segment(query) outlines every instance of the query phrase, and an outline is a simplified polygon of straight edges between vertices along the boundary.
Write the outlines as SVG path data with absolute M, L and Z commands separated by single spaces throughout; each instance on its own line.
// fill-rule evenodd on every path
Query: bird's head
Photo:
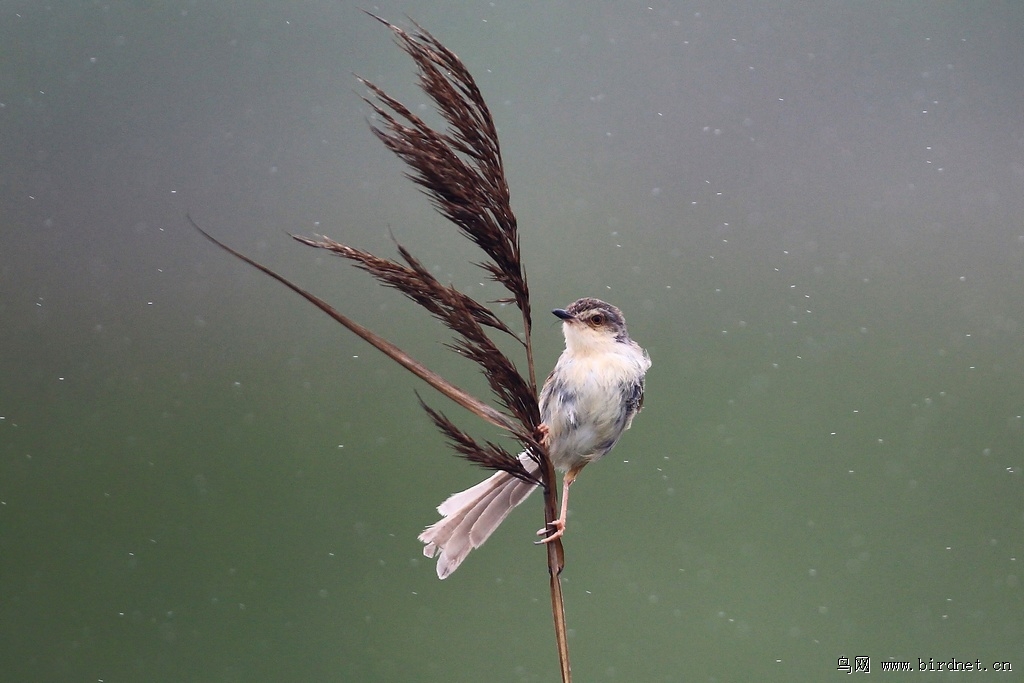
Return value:
M 565 309 L 556 309 L 551 312 L 563 321 L 563 332 L 566 342 L 566 348 L 574 352 L 589 352 L 600 351 L 606 345 L 630 341 L 623 315 L 617 307 L 595 298 L 580 298 Z

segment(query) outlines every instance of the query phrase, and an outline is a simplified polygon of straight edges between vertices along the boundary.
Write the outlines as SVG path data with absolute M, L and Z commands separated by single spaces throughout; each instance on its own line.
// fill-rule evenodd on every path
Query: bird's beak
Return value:
M 575 317 L 563 309 L 554 309 L 552 312 L 555 316 L 563 320 L 568 321 L 574 321 Z

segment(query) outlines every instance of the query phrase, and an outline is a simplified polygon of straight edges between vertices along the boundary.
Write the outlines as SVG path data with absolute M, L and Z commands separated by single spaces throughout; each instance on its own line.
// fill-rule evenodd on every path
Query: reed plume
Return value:
M 438 212 L 457 226 L 460 233 L 481 249 L 485 257 L 476 264 L 508 293 L 494 303 L 513 304 L 521 314 L 522 330 L 518 335 L 487 306 L 449 285 L 441 283 L 404 247 L 395 241 L 400 260 L 384 258 L 323 236 L 290 235 L 297 241 L 348 260 L 383 285 L 398 290 L 448 327 L 455 334 L 449 348 L 479 365 L 500 410 L 471 395 L 416 361 L 399 347 L 337 311 L 326 302 L 268 268 L 220 242 L 188 218 L 192 225 L 213 243 L 290 288 L 452 400 L 493 425 L 511 433 L 534 466 L 529 466 L 500 444 L 489 440 L 481 444 L 439 411 L 419 402 L 457 455 L 486 468 L 501 471 L 544 490 L 546 524 L 558 518 L 558 506 L 554 469 L 543 445 L 531 337 L 532 326 L 529 289 L 522 264 L 518 228 L 503 167 L 500 146 L 492 116 L 472 76 L 458 57 L 418 24 L 409 32 L 369 13 L 392 32 L 398 45 L 412 58 L 418 70 L 419 83 L 447 124 L 445 131 L 437 131 L 376 85 L 359 78 L 370 94 L 364 98 L 378 118 L 370 127 L 383 144 L 408 165 L 407 177 L 420 186 Z M 557 647 L 563 681 L 570 681 L 567 640 L 559 576 L 565 562 L 560 538 L 546 544 Z M 523 347 L 527 372 L 525 378 L 489 335 L 507 335 Z

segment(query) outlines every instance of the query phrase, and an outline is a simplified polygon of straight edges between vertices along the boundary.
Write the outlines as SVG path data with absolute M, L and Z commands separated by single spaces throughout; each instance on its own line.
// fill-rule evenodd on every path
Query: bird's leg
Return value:
M 537 531 L 537 535 L 543 535 L 550 532 L 551 528 L 555 529 L 551 534 L 536 543 L 548 543 L 564 535 L 568 506 L 568 498 L 569 488 L 578 474 L 586 463 L 586 460 L 581 464 L 573 467 L 568 470 L 564 476 L 563 481 L 561 508 L 559 518 L 550 522 L 543 528 Z

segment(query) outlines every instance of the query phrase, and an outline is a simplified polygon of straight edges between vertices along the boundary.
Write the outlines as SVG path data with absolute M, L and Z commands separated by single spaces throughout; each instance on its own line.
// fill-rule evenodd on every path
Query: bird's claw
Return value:
M 538 442 L 547 448 L 550 429 L 546 424 L 542 423 L 536 427 L 536 437 Z
M 565 531 L 565 520 L 557 519 L 544 526 L 536 532 L 539 537 L 551 533 L 544 538 L 534 543 L 536 544 L 547 544 L 563 536 Z M 551 528 L 554 528 L 554 533 L 551 532 Z

